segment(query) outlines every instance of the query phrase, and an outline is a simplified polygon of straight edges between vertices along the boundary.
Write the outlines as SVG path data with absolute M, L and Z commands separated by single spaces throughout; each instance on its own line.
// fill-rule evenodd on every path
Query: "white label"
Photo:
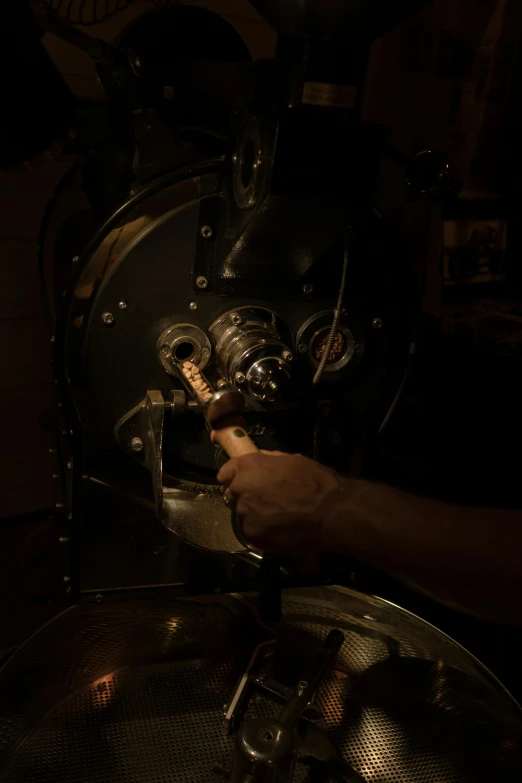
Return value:
M 357 90 L 356 86 L 316 82 L 307 82 L 304 84 L 302 101 L 305 104 L 343 108 L 350 109 L 354 107 L 356 102 Z

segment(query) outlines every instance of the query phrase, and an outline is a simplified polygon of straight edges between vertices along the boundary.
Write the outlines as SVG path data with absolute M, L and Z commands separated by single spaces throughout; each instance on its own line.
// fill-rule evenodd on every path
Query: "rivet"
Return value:
M 143 441 L 138 437 L 134 437 L 131 441 L 131 449 L 135 452 L 141 452 L 143 449 Z

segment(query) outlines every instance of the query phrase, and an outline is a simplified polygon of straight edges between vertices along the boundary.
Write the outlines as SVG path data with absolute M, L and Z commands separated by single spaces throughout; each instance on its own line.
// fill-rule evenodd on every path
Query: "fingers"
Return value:
M 238 468 L 242 463 L 239 460 L 248 459 L 256 455 L 245 455 L 245 457 L 231 459 L 222 466 L 217 475 L 217 478 L 219 482 L 228 487 L 233 480 L 237 472 Z M 272 451 L 266 450 L 260 450 L 260 453 L 266 456 L 289 456 L 284 452 L 276 450 Z
M 225 486 L 228 487 L 233 480 L 236 474 L 237 464 L 237 457 L 236 459 L 232 459 L 227 462 L 222 466 L 217 475 L 217 480 Z
M 217 475 L 218 481 L 228 487 L 234 480 L 238 474 L 242 474 L 244 471 L 251 470 L 256 464 L 259 469 L 267 454 L 271 454 L 282 455 L 282 452 L 254 452 L 256 453 L 247 454 L 241 457 L 233 458 L 223 465 Z

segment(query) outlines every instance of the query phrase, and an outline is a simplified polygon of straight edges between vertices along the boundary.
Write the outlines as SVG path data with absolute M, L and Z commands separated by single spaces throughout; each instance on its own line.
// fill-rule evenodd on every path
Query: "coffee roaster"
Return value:
M 417 307 L 415 278 L 403 247 L 372 201 L 383 153 L 405 164 L 410 193 L 436 199 L 455 188 L 446 162 L 428 150 L 410 159 L 386 147 L 383 129 L 361 121 L 361 109 L 370 43 L 425 1 L 274 2 L 258 0 L 254 4 L 279 33 L 275 59 L 253 63 L 239 35 L 217 15 L 199 7 L 172 5 L 139 18 L 110 46 L 66 25 L 43 2 L 32 3 L 40 24 L 88 52 L 97 62 L 98 76 L 110 99 L 96 116 L 98 139 L 67 173 L 48 206 L 40 238 L 42 275 L 53 319 L 58 422 L 57 471 L 64 475 L 58 509 L 66 588 L 76 604 L 33 637 L 0 671 L 0 776 L 7 781 L 195 781 L 337 781 L 407 783 L 519 781 L 522 764 L 521 710 L 496 679 L 452 640 L 396 606 L 328 583 L 351 580 L 352 565 L 344 559 L 339 573 L 328 558 L 277 562 L 249 549 L 236 528 L 215 474 L 227 456 L 262 448 L 300 452 L 343 471 L 360 472 L 397 400 L 412 347 Z
M 373 440 L 399 384 L 408 357 L 416 306 L 414 278 L 405 250 L 372 203 L 384 143 L 383 129 L 360 120 L 368 51 L 373 39 L 421 3 L 398 4 L 391 15 L 388 3 L 363 4 L 287 5 L 266 8 L 267 17 L 280 32 L 275 59 L 252 63 L 238 35 L 217 15 L 196 7 L 170 7 L 141 18 L 112 47 L 82 43 L 98 60 L 98 76 L 119 107 L 117 137 L 100 145 L 73 169 L 50 206 L 42 234 L 42 268 L 56 319 L 56 358 L 67 416 L 63 429 L 83 438 L 72 461 L 73 480 L 82 474 L 128 495 L 149 471 L 157 517 L 182 540 L 213 551 L 238 552 L 245 548 L 236 539 L 214 475 L 226 456 L 218 443 L 208 438 L 208 423 L 181 372 L 184 362 L 196 367 L 208 389 L 234 388 L 242 393 L 247 432 L 259 448 L 301 452 L 346 471 Z M 422 195 L 448 185 L 448 168 L 427 152 L 410 162 L 408 175 Z M 67 503 L 86 507 L 86 485 Z M 65 31 L 46 15 L 44 21 L 61 35 Z

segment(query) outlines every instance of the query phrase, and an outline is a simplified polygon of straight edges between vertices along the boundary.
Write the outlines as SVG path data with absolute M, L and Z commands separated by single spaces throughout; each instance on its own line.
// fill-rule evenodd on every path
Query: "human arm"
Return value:
M 484 617 L 510 623 L 522 623 L 522 511 L 466 507 L 417 496 L 393 487 L 357 479 L 344 478 L 327 468 L 299 455 L 280 455 L 276 458 L 265 454 L 255 454 L 229 461 L 217 476 L 237 499 L 237 512 L 247 539 L 263 550 L 286 554 L 317 550 L 341 552 L 382 569 L 440 601 Z

